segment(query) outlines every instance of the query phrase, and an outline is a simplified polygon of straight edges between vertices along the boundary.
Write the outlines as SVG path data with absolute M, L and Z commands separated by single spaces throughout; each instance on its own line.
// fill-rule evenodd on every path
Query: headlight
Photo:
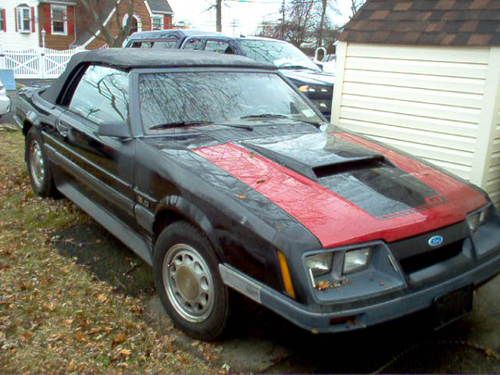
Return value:
M 333 253 L 330 252 L 328 253 L 319 254 L 312 256 L 306 258 L 306 265 L 309 270 L 313 276 L 320 276 L 331 272 L 332 267 Z
M 485 223 L 488 217 L 489 207 L 489 206 L 485 208 L 484 208 L 473 213 L 468 215 L 467 218 L 467 223 L 471 232 L 473 233 L 477 231 L 480 226 Z
M 365 267 L 368 263 L 369 257 L 370 259 L 371 249 L 369 248 L 362 248 L 364 249 L 351 250 L 346 252 L 344 259 L 343 269 L 342 273 L 345 274 L 350 273 Z

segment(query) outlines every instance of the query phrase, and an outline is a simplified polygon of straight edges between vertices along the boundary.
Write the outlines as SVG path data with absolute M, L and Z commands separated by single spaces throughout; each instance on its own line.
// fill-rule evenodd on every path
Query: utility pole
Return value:
M 284 40 L 285 30 L 285 23 L 286 9 L 286 5 L 285 1 L 287 0 L 283 0 L 282 3 L 282 17 L 281 22 L 282 20 L 281 29 L 281 39 Z
M 222 0 L 216 0 L 216 30 L 217 32 L 221 32 L 222 30 Z
M 323 43 L 323 35 L 325 19 L 326 15 L 326 11 L 328 4 L 328 0 L 322 0 L 322 5 L 321 16 L 320 20 L 318 37 L 317 44 L 317 48 L 322 47 Z

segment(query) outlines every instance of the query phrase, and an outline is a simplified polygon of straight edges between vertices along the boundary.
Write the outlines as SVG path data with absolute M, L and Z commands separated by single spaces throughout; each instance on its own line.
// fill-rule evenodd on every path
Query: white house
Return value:
M 100 33 L 101 24 L 97 23 L 80 0 L 0 0 L 0 50 L 14 49 L 18 50 L 45 47 L 55 50 L 65 50 L 76 47 L 85 47 L 90 49 L 102 47 L 106 43 L 95 35 Z M 166 29 L 172 28 L 172 22 L 173 12 L 167 0 L 133 0 L 134 12 L 131 31 Z M 102 18 L 102 23 L 112 35 L 118 33 L 128 16 L 128 2 L 117 0 L 100 0 L 95 2 L 97 12 Z
M 438 1 L 420 0 L 368 0 L 356 17 L 347 24 L 340 36 L 337 51 L 336 84 L 334 93 L 332 123 L 369 136 L 432 162 L 486 189 L 496 205 L 500 208 L 500 0 L 442 0 Z
M 15 48 L 22 49 L 29 49 L 39 47 L 39 25 L 36 21 L 38 18 L 38 0 L 0 0 L 0 47 L 3 49 Z

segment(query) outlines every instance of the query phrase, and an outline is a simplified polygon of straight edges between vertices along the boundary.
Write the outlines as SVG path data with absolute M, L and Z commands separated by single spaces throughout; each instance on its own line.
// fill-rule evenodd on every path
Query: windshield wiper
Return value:
M 317 128 L 320 129 L 321 127 L 324 123 L 302 119 L 293 119 L 296 121 L 312 125 Z
M 312 121 L 304 119 L 300 119 L 294 118 L 290 116 L 282 114 L 281 114 L 262 113 L 264 114 L 260 114 L 250 115 L 240 117 L 240 119 L 274 119 L 272 118 L 281 119 L 288 119 L 293 121 L 300 122 L 312 125 L 319 129 L 322 125 L 322 123 L 314 121 Z
M 209 121 L 176 121 L 178 122 L 173 122 L 154 125 L 149 128 L 149 130 L 165 129 L 172 128 L 188 126 L 200 126 L 213 124 L 213 122 Z
M 214 124 L 218 126 L 223 126 L 235 128 L 244 129 L 249 131 L 253 131 L 253 127 L 246 125 L 228 124 L 220 123 L 216 123 L 212 121 L 177 121 L 179 122 L 174 122 L 162 124 L 155 125 L 150 127 L 149 130 L 153 130 L 173 128 L 179 127 L 190 126 L 199 126 L 210 125 Z
M 289 116 L 281 114 L 263 113 L 261 114 L 253 114 L 240 117 L 240 119 L 263 119 L 282 118 L 287 119 L 290 117 Z

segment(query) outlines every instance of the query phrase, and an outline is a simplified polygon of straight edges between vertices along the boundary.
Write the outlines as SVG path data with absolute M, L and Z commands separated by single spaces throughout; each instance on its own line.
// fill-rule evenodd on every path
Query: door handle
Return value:
M 65 123 L 59 120 L 58 120 L 56 124 L 56 128 L 59 133 L 63 138 L 67 138 L 69 130 L 69 126 Z

